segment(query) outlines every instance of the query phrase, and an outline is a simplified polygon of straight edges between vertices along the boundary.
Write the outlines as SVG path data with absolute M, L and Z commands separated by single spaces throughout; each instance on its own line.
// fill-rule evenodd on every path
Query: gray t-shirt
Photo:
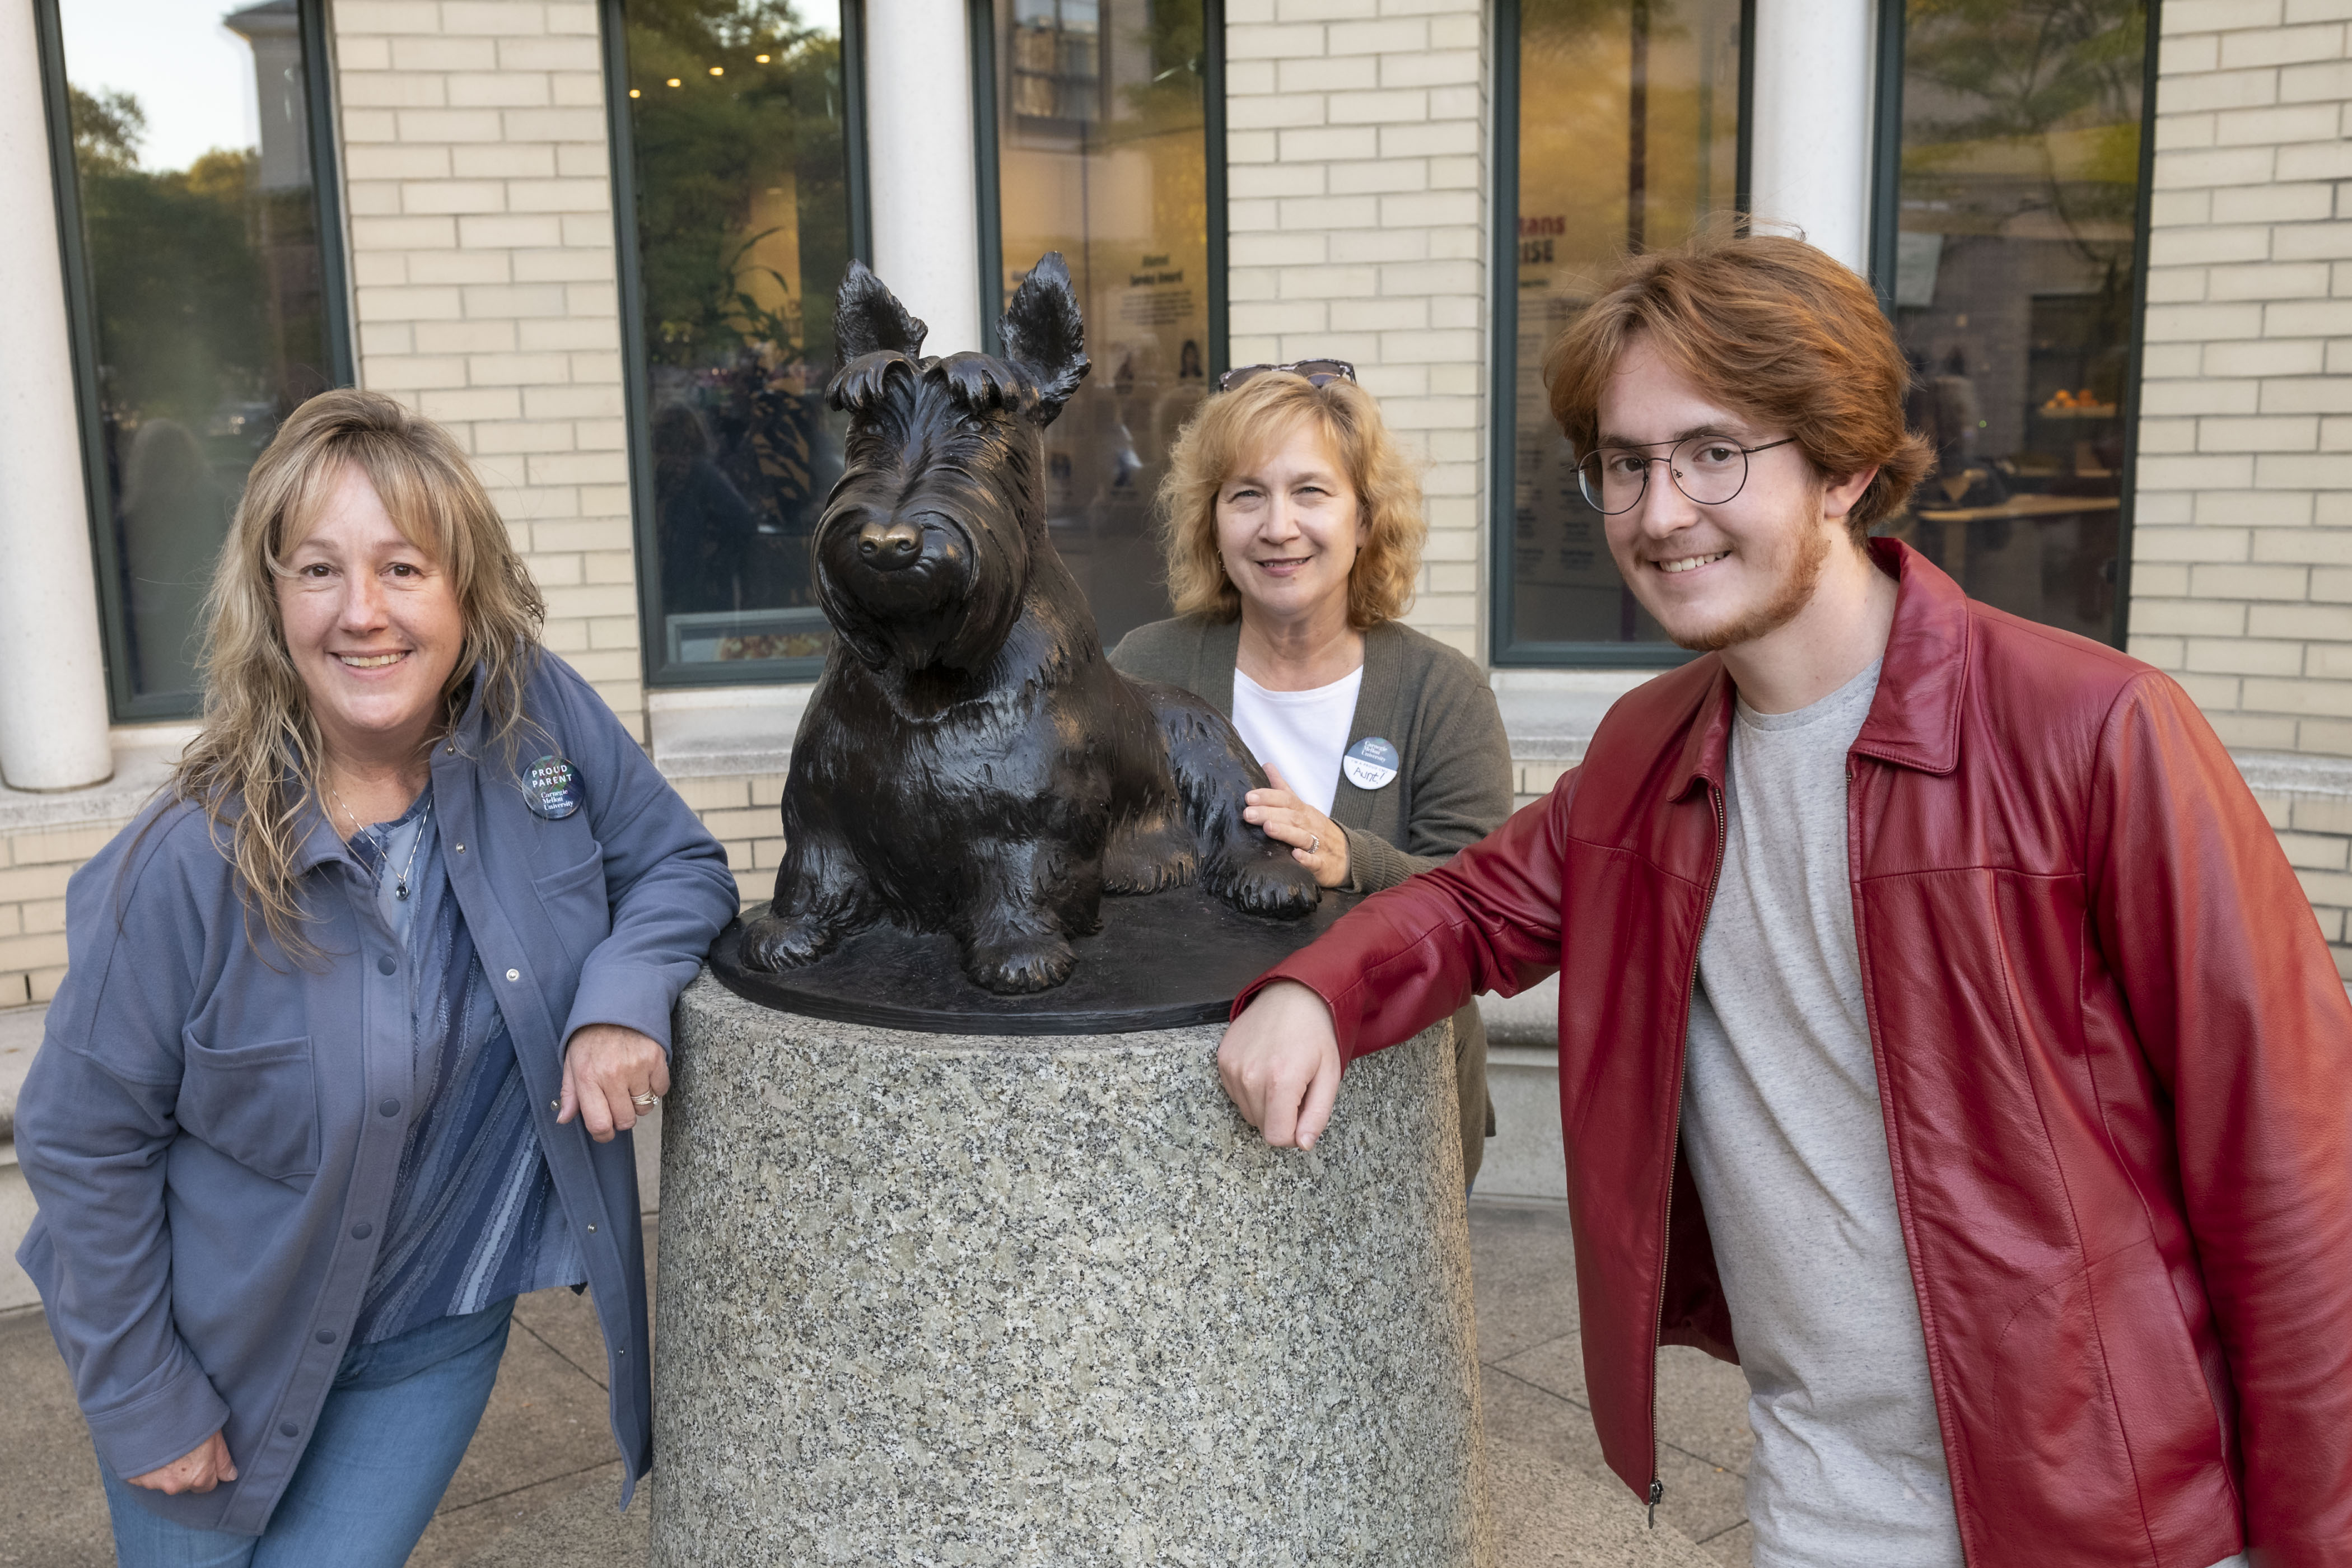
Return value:
M 1796 712 L 1764 715 L 1738 703 L 1727 777 L 1725 862 L 1701 945 L 1687 1044 L 1682 1133 L 1706 1215 L 1746 1376 L 1756 1445 L 1746 1486 L 1756 1568 L 1960 1568 L 1963 1562 L 1917 1308 L 1897 1213 L 1859 969 L 1848 858 L 1846 759 L 1876 693 L 1876 663 L 1835 692 Z
M 1896 1211 L 1859 972 L 1847 856 L 1845 757 L 1866 717 L 1880 675 L 1875 664 L 1835 692 L 1794 713 L 1760 714 L 1740 702 L 1729 747 L 1724 866 L 1702 942 L 1689 1029 L 1683 1131 L 1751 1393 L 1749 1412 L 1757 1440 L 1746 1489 L 1757 1568 L 1961 1568 L 1962 1560 L 1916 1304 Z

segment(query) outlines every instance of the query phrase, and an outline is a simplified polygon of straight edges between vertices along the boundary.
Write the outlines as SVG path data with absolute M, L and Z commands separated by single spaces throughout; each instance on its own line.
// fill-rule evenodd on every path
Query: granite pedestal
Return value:
M 1447 1026 L 1360 1062 L 1346 1075 L 1331 1129 L 1314 1152 L 1268 1150 L 1230 1108 L 1215 1075 L 1216 1026 L 1109 1036 L 943 1037 L 835 1023 L 766 1009 L 702 977 L 680 1000 L 673 1086 L 665 1109 L 663 1237 L 656 1312 L 655 1564 L 1363 1564 L 1487 1568 L 1470 1271 Z

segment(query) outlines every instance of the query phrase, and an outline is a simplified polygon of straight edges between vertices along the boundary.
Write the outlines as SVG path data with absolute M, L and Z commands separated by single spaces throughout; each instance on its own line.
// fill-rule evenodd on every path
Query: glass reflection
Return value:
M 1006 299 L 1045 251 L 1064 252 L 1085 312 L 1092 374 L 1046 434 L 1048 522 L 1056 546 L 1087 592 L 1106 647 L 1134 626 L 1170 614 L 1149 510 L 1174 437 L 1206 394 L 1209 298 L 1201 0 L 995 0 L 1002 283 Z
M 332 383 L 299 13 L 294 0 L 276 0 L 223 13 L 171 0 L 62 0 L 59 10 L 92 330 L 113 580 L 102 587 L 121 625 L 123 658 L 114 681 L 132 717 L 188 710 L 196 696 L 195 657 L 203 596 L 247 471 L 286 413 Z
M 1551 419 L 1540 374 L 1545 349 L 1591 297 L 1616 258 L 1627 251 L 1679 242 L 1737 201 L 1739 0 L 1521 0 L 1519 26 L 1518 228 L 1513 514 L 1508 637 L 1511 643 L 1667 643 L 1623 584 L 1608 552 L 1602 519 L 1580 495 L 1574 455 Z
M 814 593 L 810 542 L 826 494 L 841 471 L 842 416 L 824 407 L 824 390 L 835 370 L 833 295 L 848 260 L 849 216 L 838 9 L 782 0 L 629 0 L 625 31 L 656 539 L 650 574 L 662 624 L 655 663 L 669 668 L 821 657 L 831 637 Z
M 1887 531 L 1906 539 L 1953 574 L 1971 595 L 2020 615 L 2105 641 L 2119 641 L 2116 605 L 2124 436 L 2122 415 L 2131 340 L 2147 6 L 2138 0 L 2005 0 L 2001 5 L 1911 0 L 1906 37 L 1898 251 L 1893 293 L 1896 328 L 1916 372 L 1911 422 L 1936 439 L 1938 467 Z

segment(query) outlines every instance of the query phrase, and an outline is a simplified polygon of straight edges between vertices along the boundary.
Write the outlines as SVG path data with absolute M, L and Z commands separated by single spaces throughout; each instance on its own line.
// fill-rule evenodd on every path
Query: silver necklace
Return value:
M 406 900 L 411 895 L 411 877 L 425 829 L 432 815 L 433 800 L 428 793 L 405 865 L 396 878 L 394 890 L 396 900 Z M 381 856 L 387 850 L 388 838 L 374 827 L 363 826 L 348 805 L 331 784 L 327 784 L 328 792 L 352 825 L 355 833 L 368 833 L 374 839 Z

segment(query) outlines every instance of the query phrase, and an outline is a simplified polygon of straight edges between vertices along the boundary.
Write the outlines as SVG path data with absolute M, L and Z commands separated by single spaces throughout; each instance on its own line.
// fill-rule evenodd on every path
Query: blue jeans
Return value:
M 506 1344 L 514 1302 L 510 1299 L 474 1314 L 443 1318 L 383 1342 L 354 1347 L 344 1357 L 305 1451 L 263 1535 L 257 1538 L 192 1528 L 160 1518 L 137 1501 L 139 1492 L 101 1463 L 120 1568 L 401 1568 L 426 1527 L 482 1416 Z

